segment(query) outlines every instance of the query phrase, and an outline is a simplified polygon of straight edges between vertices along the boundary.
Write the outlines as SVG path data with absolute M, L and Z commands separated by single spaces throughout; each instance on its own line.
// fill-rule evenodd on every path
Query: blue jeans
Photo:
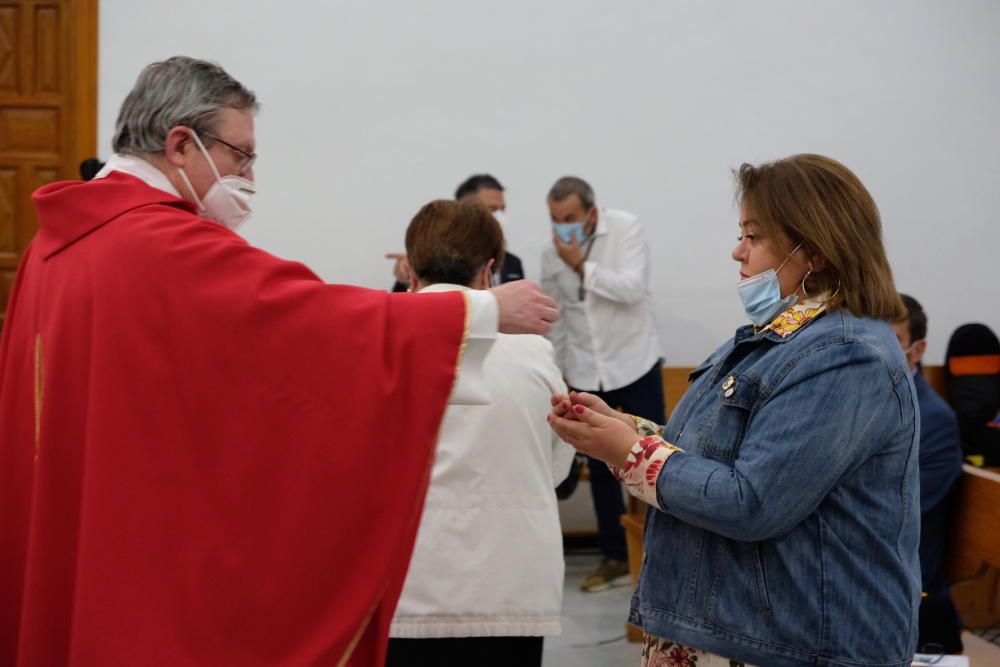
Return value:
M 600 549 L 604 558 L 626 562 L 627 555 L 624 531 L 619 520 L 625 511 L 620 483 L 612 476 L 606 464 L 599 460 L 588 457 L 592 498 L 598 523 Z M 609 406 L 627 413 L 648 419 L 658 424 L 664 423 L 665 405 L 662 378 L 662 360 L 658 360 L 649 371 L 631 384 L 615 390 L 590 392 L 604 400 Z

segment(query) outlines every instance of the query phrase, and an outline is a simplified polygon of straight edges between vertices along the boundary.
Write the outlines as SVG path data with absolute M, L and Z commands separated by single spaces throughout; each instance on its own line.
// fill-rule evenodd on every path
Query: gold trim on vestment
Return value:
M 465 313 L 464 330 L 455 365 L 453 382 L 449 395 L 453 394 L 459 378 L 459 371 L 471 330 L 472 308 L 470 297 L 465 292 L 461 292 L 464 301 Z M 345 652 L 337 663 L 337 667 L 344 667 L 349 660 L 368 627 L 375 612 L 383 600 L 388 583 L 386 584 L 367 614 L 358 631 L 348 646 Z M 421 497 L 425 496 L 429 485 L 434 461 L 434 453 L 438 436 L 436 434 L 434 447 L 426 465 L 422 487 Z M 417 512 L 411 522 L 419 520 L 421 512 Z M 439 431 L 442 422 L 439 422 Z
M 36 334 L 34 350 L 34 392 L 35 424 L 35 459 L 37 460 L 39 454 L 41 427 L 41 417 L 44 386 L 44 371 L 42 341 L 40 334 Z
M 463 296 L 465 311 L 464 329 L 455 364 L 453 382 L 449 393 L 449 397 L 453 395 L 459 379 L 459 371 L 467 345 L 471 330 L 472 310 L 472 305 L 470 297 L 465 291 L 459 293 Z
M 384 596 L 387 584 L 385 584 L 381 593 L 377 595 L 373 604 L 360 626 L 358 631 L 349 644 L 341 658 L 336 664 L 336 667 L 344 667 L 349 660 L 368 627 L 374 614 L 382 600 Z

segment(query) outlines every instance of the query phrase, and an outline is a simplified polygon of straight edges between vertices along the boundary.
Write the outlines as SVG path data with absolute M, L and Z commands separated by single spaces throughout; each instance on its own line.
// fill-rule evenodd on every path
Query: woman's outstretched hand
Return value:
M 603 461 L 611 465 L 620 467 L 625 461 L 631 448 L 640 438 L 629 418 L 616 412 L 600 399 L 590 394 L 578 394 L 574 392 L 569 395 L 556 395 L 552 397 L 553 410 L 547 418 L 550 427 L 566 442 L 585 454 Z M 586 401 L 595 406 L 588 408 Z
M 602 399 L 595 395 L 589 393 L 572 391 L 567 394 L 556 394 L 551 397 L 553 412 L 558 415 L 571 419 L 575 417 L 570 413 L 570 407 L 575 404 L 582 405 L 602 415 L 618 419 L 635 431 L 635 424 L 628 415 L 613 409 Z

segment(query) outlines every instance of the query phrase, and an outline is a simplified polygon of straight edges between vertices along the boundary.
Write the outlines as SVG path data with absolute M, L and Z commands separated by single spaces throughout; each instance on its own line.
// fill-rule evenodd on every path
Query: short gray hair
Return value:
M 577 177 L 567 176 L 559 179 L 551 188 L 548 195 L 548 199 L 552 201 L 561 201 L 574 194 L 578 196 L 585 210 L 588 211 L 594 207 L 595 201 L 594 191 L 586 181 Z
M 118 153 L 157 153 L 164 150 L 167 135 L 172 128 L 179 126 L 189 127 L 200 135 L 215 132 L 220 110 L 227 108 L 256 112 L 259 107 L 255 95 L 215 63 L 182 56 L 175 57 L 148 65 L 141 73 L 135 85 L 123 103 L 118 116 L 113 141 L 113 150 Z

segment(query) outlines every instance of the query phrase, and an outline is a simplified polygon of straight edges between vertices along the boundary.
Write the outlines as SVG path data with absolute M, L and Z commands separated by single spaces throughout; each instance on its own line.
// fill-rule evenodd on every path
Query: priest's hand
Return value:
M 500 333 L 517 334 L 529 333 L 534 334 L 546 334 L 551 328 L 552 323 L 558 320 L 558 312 L 555 301 L 544 293 L 536 283 L 528 280 L 518 280 L 501 285 L 490 290 L 497 300 L 499 313 L 499 329 Z
M 601 414 L 580 404 L 573 404 L 569 411 L 562 416 L 557 414 L 558 406 L 548 415 L 547 420 L 550 426 L 561 439 L 580 451 L 613 466 L 620 467 L 624 464 L 632 447 L 640 438 L 633 426 L 627 425 L 617 418 Z

